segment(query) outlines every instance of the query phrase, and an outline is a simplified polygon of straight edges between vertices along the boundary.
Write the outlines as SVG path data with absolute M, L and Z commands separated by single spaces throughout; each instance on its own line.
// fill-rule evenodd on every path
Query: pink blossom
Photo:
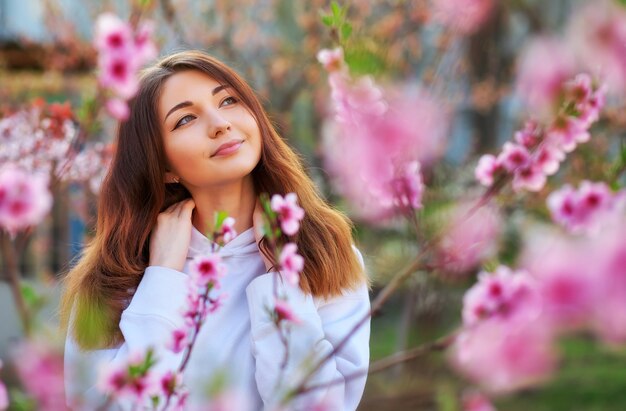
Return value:
M 528 165 L 530 161 L 530 154 L 527 149 L 523 146 L 508 142 L 506 142 L 501 153 L 498 157 L 498 163 L 502 165 L 504 168 L 510 172 L 513 172 L 520 168 L 524 167 Z
M 534 121 L 527 121 L 522 129 L 514 133 L 514 137 L 515 141 L 523 146 L 528 149 L 532 149 L 542 140 L 543 136 L 543 132 L 541 127 Z
M 325 49 L 320 50 L 317 54 L 317 60 L 323 65 L 324 69 L 330 72 L 336 71 L 340 70 L 345 67 L 344 62 L 343 49 L 339 47 L 331 50 Z
M 577 191 L 570 185 L 564 185 L 559 190 L 552 193 L 547 197 L 547 204 L 554 221 L 567 227 L 572 227 L 577 225 L 578 212 L 577 211 L 578 206 Z
M 11 355 L 19 380 L 27 393 L 37 401 L 37 410 L 48 411 L 53 411 L 66 409 L 63 373 L 63 354 L 45 342 L 37 340 L 38 341 L 26 341 L 22 342 L 12 350 Z
M 497 250 L 496 243 L 500 232 L 501 218 L 498 211 L 487 206 L 476 209 L 471 215 L 469 213 L 473 204 L 470 202 L 457 205 L 450 213 L 445 215 L 446 223 L 442 229 L 444 234 L 437 245 L 436 256 L 437 266 L 446 271 L 460 274 L 468 272 L 483 260 L 494 254 Z
M 530 165 L 516 170 L 513 180 L 512 186 L 514 190 L 518 192 L 522 190 L 526 190 L 536 192 L 541 190 L 545 186 L 547 179 L 546 175 L 540 167 L 536 164 L 532 164 Z
M 271 199 L 271 206 L 272 210 L 278 213 L 278 217 L 282 231 L 288 235 L 295 235 L 299 229 L 300 225 L 300 221 L 304 218 L 304 211 L 297 203 L 297 195 L 294 193 L 288 193 L 284 198 L 278 194 L 274 194 Z
M 549 141 L 553 143 L 565 152 L 572 152 L 576 147 L 578 143 L 584 143 L 588 141 L 590 137 L 587 125 L 577 118 L 568 116 L 560 115 L 547 131 Z
M 182 384 L 182 380 L 183 376 L 179 373 L 171 371 L 167 371 L 160 379 L 160 383 L 161 393 L 166 397 L 170 396 L 176 393 L 178 389 Z
M 101 392 L 117 397 L 122 395 L 128 381 L 128 372 L 124 364 L 116 364 L 114 365 L 106 366 L 101 371 L 99 375 L 98 388 Z
M 514 272 L 506 266 L 499 266 L 494 273 L 481 272 L 478 276 L 478 282 L 467 291 L 463 299 L 463 315 L 464 325 L 470 328 L 481 322 L 491 319 L 497 319 L 509 321 L 516 319 L 536 319 L 539 313 L 539 302 L 535 283 L 528 273 L 524 271 Z
M 606 0 L 599 0 L 589 4 L 585 4 L 573 14 L 567 32 L 567 39 L 569 47 L 573 49 L 577 55 L 580 62 L 592 72 L 608 84 L 612 92 L 617 94 L 624 93 L 626 84 L 626 19 L 626 12 L 624 8 L 614 2 Z
M 129 99 L 135 95 L 139 87 L 138 79 L 135 74 L 137 68 L 136 64 L 131 55 L 116 55 L 100 57 L 100 67 L 101 71 L 99 75 L 100 84 L 104 87 L 112 89 L 116 94 L 125 99 Z
M 395 206 L 402 209 L 409 210 L 416 210 L 422 208 L 422 196 L 424 188 L 420 171 L 420 164 L 416 161 L 412 161 L 404 166 L 403 172 L 397 177 L 390 182 L 395 192 Z
M 550 377 L 556 367 L 556 356 L 554 350 L 552 333 L 540 323 L 536 324 L 532 322 L 485 321 L 463 332 L 457 337 L 451 352 L 451 361 L 457 369 L 488 392 L 493 394 L 506 393 L 515 390 L 540 384 Z
M 555 174 L 558 170 L 561 162 L 565 160 L 565 154 L 563 151 L 548 143 L 544 143 L 537 147 L 535 152 L 532 155 L 531 161 L 534 165 L 538 169 L 547 176 Z
M 142 21 L 138 26 L 135 34 L 134 45 L 135 52 L 138 60 L 143 62 L 151 60 L 156 57 L 157 57 L 158 53 L 156 46 L 151 40 L 154 30 L 154 23 L 150 21 Z
M 190 265 L 191 275 L 197 285 L 201 286 L 205 286 L 208 284 L 216 285 L 221 277 L 225 274 L 226 268 L 221 259 L 219 254 L 214 253 L 206 256 L 202 255 L 195 258 Z
M 577 104 L 583 104 L 591 97 L 593 92 L 592 81 L 591 77 L 587 73 L 577 74 L 573 80 L 566 82 L 564 86 L 565 92 L 571 100 Z
M 133 47 L 133 36 L 131 27 L 126 23 L 122 21 L 119 17 L 112 13 L 104 13 L 99 15 L 95 25 L 94 46 L 102 52 L 111 53 L 124 53 Z
M 188 409 L 187 406 L 187 401 L 189 397 L 189 391 L 185 389 L 181 388 L 178 393 L 176 403 L 175 402 L 173 411 L 184 411 Z
M 169 342 L 167 347 L 175 353 L 179 353 L 186 349 L 190 342 L 188 332 L 190 331 L 186 328 L 180 328 L 173 331 L 170 342 Z
M 475 178 L 483 185 L 488 187 L 492 185 L 496 174 L 501 168 L 501 166 L 498 161 L 496 157 L 490 154 L 485 154 L 480 158 L 477 166 L 475 170 Z
M 606 102 L 606 92 L 607 88 L 603 85 L 596 90 L 586 101 L 577 105 L 577 108 L 580 112 L 579 119 L 584 126 L 589 127 L 599 119 L 600 113 Z
M 491 14 L 494 7 L 494 0 L 433 0 L 433 15 L 434 19 L 447 27 L 451 30 L 457 32 L 461 35 L 467 35 L 476 32 L 487 21 Z
M 130 112 L 128 105 L 126 101 L 118 98 L 112 98 L 106 101 L 106 108 L 110 115 L 115 118 L 122 121 L 128 119 Z
M 483 394 L 479 392 L 475 391 L 467 391 L 463 393 L 462 401 L 463 411 L 496 411 L 496 408 L 492 404 L 490 400 Z
M 287 243 L 282 248 L 279 259 L 280 269 L 281 273 L 291 285 L 297 285 L 299 282 L 299 273 L 303 270 L 304 264 L 304 258 L 297 253 L 297 245 L 294 243 Z
M 238 235 L 234 227 L 235 219 L 231 217 L 227 217 L 222 224 L 221 231 L 220 235 L 222 236 L 224 243 L 228 243 Z
M 532 113 L 541 118 L 549 118 L 554 115 L 559 103 L 558 99 L 563 89 L 563 84 L 575 74 L 577 68 L 574 56 L 563 45 L 561 41 L 555 38 L 544 37 L 532 40 L 522 54 L 518 64 L 518 70 L 517 88 L 519 93 Z
M 223 306 L 224 302 L 224 301 L 228 296 L 227 294 L 222 292 L 217 297 L 209 299 L 207 309 L 207 314 L 216 312 L 217 310 Z
M 606 184 L 602 182 L 596 183 L 588 181 L 582 181 L 577 191 L 571 185 L 565 185 L 560 189 L 550 194 L 547 199 L 547 204 L 552 216 L 553 220 L 564 227 L 571 232 L 589 232 L 596 231 L 612 217 L 617 212 L 623 211 L 620 206 L 619 195 L 614 195 Z
M 330 77 L 335 113 L 335 122 L 324 129 L 323 149 L 325 162 L 337 190 L 348 199 L 354 211 L 362 218 L 374 223 L 382 224 L 391 217 L 407 210 L 402 204 L 418 203 L 419 193 L 423 190 L 416 173 L 409 176 L 406 171 L 417 161 L 421 167 L 433 162 L 444 150 L 448 111 L 442 109 L 443 105 L 424 90 L 416 87 L 390 88 L 386 90 L 387 98 L 383 98 L 383 91 L 368 78 L 352 81 L 347 75 L 334 73 Z
M 302 321 L 296 316 L 288 302 L 284 300 L 279 299 L 275 299 L 274 312 L 276 318 L 276 322 L 279 323 L 283 321 L 283 320 L 297 324 Z
M 198 286 L 193 278 L 191 279 L 188 284 L 187 301 L 183 311 L 183 316 L 185 320 L 185 324 L 189 327 L 193 327 L 197 320 L 196 318 L 202 307 L 203 301 L 202 297 L 199 292 Z
M 145 353 L 133 352 L 126 361 L 113 363 L 106 363 L 102 364 L 98 374 L 97 388 L 102 392 L 111 396 L 115 399 L 120 400 L 128 399 L 140 403 L 151 396 L 156 395 L 160 392 L 159 381 L 157 377 L 149 368 L 145 369 L 141 369 L 145 361 Z
M 112 13 L 103 13 L 97 18 L 94 39 L 94 45 L 98 51 L 99 81 L 102 87 L 109 89 L 119 98 L 127 100 L 133 97 L 138 89 L 138 83 L 137 72 L 144 63 L 157 55 L 157 50 L 150 38 L 153 31 L 153 24 L 148 21 L 140 22 L 136 31 L 128 24 Z M 120 100 L 114 98 L 107 103 L 107 109 L 117 119 L 124 120 L 128 117 L 127 108 Z
M 52 206 L 52 196 L 48 188 L 49 177 L 40 173 L 29 174 L 15 167 L 7 166 L 0 169 L 0 227 L 13 234 L 28 227 L 39 224 L 49 212 Z

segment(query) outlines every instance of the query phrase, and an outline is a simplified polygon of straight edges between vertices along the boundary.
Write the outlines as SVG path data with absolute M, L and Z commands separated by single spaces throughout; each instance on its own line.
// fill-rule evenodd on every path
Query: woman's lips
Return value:
M 235 152 L 239 149 L 243 142 L 243 140 L 234 140 L 236 141 L 232 141 L 225 143 L 218 147 L 218 149 L 210 156 L 212 157 L 229 155 Z

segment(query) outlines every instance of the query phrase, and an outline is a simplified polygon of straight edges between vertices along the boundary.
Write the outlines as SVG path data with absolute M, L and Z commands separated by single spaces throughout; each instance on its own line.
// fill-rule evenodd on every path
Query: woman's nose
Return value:
M 227 133 L 231 129 L 231 125 L 229 121 L 220 114 L 218 110 L 209 110 L 208 113 L 209 124 L 208 129 L 208 136 L 211 138 L 216 138 L 223 134 Z

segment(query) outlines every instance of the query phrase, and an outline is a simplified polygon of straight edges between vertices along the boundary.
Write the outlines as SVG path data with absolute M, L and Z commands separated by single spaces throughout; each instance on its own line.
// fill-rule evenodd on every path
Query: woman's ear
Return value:
M 166 171 L 164 181 L 166 183 L 179 183 L 180 181 L 180 177 L 173 173 L 174 172 Z

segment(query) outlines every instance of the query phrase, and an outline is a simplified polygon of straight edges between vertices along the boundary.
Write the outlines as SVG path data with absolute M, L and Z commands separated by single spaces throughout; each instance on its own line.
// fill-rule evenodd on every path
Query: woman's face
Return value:
M 259 161 L 261 154 L 261 140 L 260 131 L 254 116 L 240 100 L 234 89 L 220 84 L 211 77 L 199 71 L 190 70 L 175 73 L 165 81 L 158 104 L 158 111 L 161 125 L 168 170 L 166 182 L 177 177 L 191 192 L 195 188 L 204 188 L 238 181 L 250 174 Z

